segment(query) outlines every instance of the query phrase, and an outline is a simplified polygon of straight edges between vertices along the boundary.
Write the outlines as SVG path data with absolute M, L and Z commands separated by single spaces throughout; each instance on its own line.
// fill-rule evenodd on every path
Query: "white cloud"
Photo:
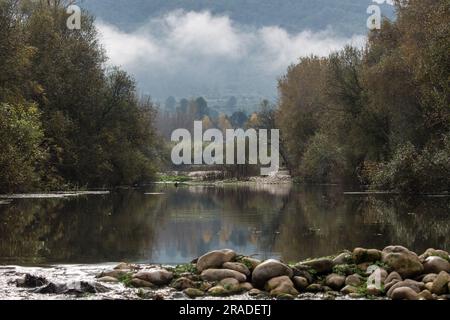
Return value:
M 257 93 L 274 96 L 276 87 L 276 79 L 284 73 L 289 65 L 297 61 L 299 57 L 313 54 L 323 56 L 348 44 L 362 46 L 366 37 L 357 35 L 351 38 L 336 37 L 330 30 L 319 32 L 304 31 L 297 34 L 291 34 L 278 26 L 269 26 L 258 29 L 235 24 L 228 16 L 213 15 L 209 12 L 193 12 L 175 11 L 157 19 L 153 19 L 132 33 L 126 33 L 110 25 L 101 22 L 97 24 L 103 44 L 112 64 L 119 65 L 135 75 L 142 90 L 160 98 L 170 95 L 185 96 L 233 90 L 240 91 L 235 93 Z

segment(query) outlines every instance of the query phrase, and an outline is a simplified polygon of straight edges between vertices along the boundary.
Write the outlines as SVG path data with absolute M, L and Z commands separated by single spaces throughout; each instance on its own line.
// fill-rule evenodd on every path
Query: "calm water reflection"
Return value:
M 341 250 L 358 246 L 380 248 L 390 244 L 402 244 L 420 253 L 430 246 L 450 250 L 450 198 L 417 198 L 409 199 L 392 196 L 368 196 L 344 195 L 342 189 L 325 187 L 271 186 L 184 187 L 180 188 L 160 186 L 144 190 L 120 191 L 107 195 L 94 195 L 63 199 L 15 199 L 9 204 L 0 204 L 0 264 L 83 263 L 93 263 L 121 261 L 167 263 L 180 263 L 185 262 L 211 249 L 230 248 L 245 254 L 257 254 L 259 258 L 277 257 L 289 262 L 298 261 L 305 258 L 332 254 Z

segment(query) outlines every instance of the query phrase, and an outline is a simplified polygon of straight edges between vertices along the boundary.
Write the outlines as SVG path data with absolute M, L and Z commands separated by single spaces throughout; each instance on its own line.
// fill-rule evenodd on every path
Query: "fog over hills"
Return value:
M 363 46 L 366 32 L 367 8 L 374 2 L 367 0 L 225 0 L 85 0 L 80 3 L 95 15 L 103 44 L 112 64 L 119 65 L 134 75 L 142 92 L 162 101 L 169 96 L 181 97 L 206 96 L 210 102 L 220 104 L 223 97 L 236 96 L 243 108 L 250 108 L 262 98 L 275 99 L 277 79 L 283 75 L 289 65 L 297 61 L 299 57 L 312 54 L 325 55 L 348 44 Z M 393 10 L 390 5 L 380 5 L 383 14 L 393 17 Z

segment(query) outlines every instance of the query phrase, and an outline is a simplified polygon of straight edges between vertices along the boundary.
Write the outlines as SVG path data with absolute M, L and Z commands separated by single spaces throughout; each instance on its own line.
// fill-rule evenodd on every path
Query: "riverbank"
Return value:
M 251 257 L 239 255 L 232 250 L 218 250 L 209 252 L 189 263 L 177 266 L 149 265 L 121 263 L 116 265 L 67 266 L 55 266 L 44 268 L 32 268 L 8 266 L 0 267 L 0 298 L 7 299 L 194 299 L 284 299 L 292 300 L 371 299 L 416 300 L 448 300 L 450 296 L 450 257 L 447 251 L 430 249 L 420 255 L 400 246 L 389 246 L 382 250 L 357 248 L 352 251 L 344 251 L 335 255 L 288 264 L 272 259 L 261 261 Z

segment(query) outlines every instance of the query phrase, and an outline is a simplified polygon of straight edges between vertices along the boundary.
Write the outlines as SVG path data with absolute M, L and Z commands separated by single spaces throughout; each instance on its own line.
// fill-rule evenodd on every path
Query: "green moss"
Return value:
M 130 287 L 131 286 L 131 282 L 133 278 L 133 273 L 125 273 L 118 278 L 119 282 L 123 283 L 126 287 Z
M 168 268 L 168 272 L 169 271 L 173 272 L 175 278 L 178 278 L 184 273 L 198 274 L 198 271 L 195 264 L 188 263 L 190 264 L 184 264 L 178 265 L 173 268 Z
M 342 265 L 337 265 L 333 267 L 333 273 L 334 273 L 345 276 L 348 275 L 354 274 L 358 274 L 365 277 L 366 275 L 363 270 L 359 269 L 357 265 L 353 264 L 344 264 Z

